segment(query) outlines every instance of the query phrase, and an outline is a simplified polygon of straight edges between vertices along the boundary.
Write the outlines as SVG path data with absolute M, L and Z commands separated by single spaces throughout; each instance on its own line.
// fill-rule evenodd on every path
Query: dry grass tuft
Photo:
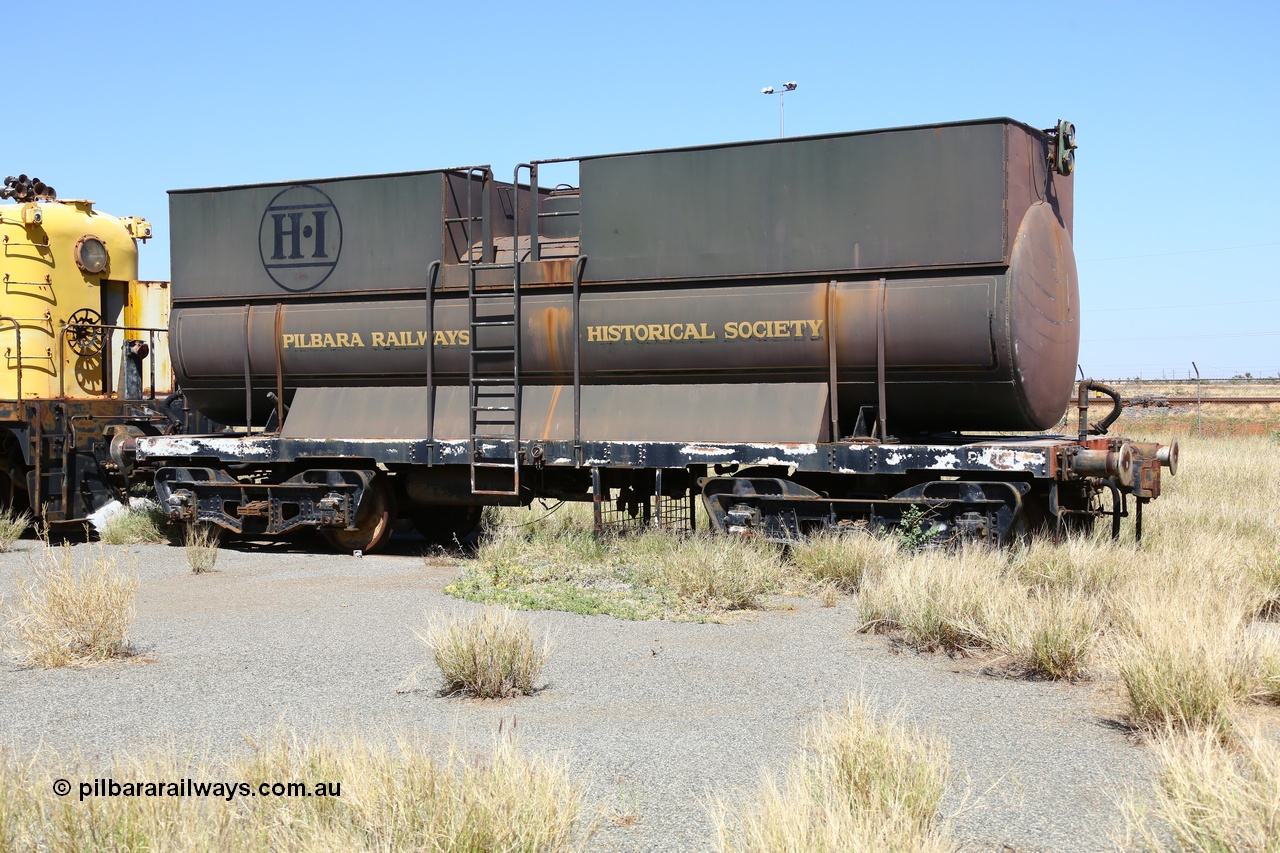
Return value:
M 1019 674 L 1057 679 L 1080 678 L 1088 665 L 1099 633 L 1099 608 L 1076 580 L 1060 576 L 1050 583 L 1042 578 L 1029 584 L 1025 563 L 1000 551 L 975 544 L 951 553 L 935 549 L 900 555 L 896 564 L 884 564 L 866 572 L 859 604 L 863 631 L 903 630 L 909 643 L 925 651 L 965 652 L 991 649 L 1007 656 L 1010 670 Z
M 184 533 L 184 542 L 185 554 L 190 567 L 195 574 L 207 573 L 213 570 L 219 554 L 220 532 L 214 525 L 207 523 L 195 523 L 186 525 Z
M 169 541 L 168 526 L 168 519 L 158 506 L 153 505 L 142 509 L 125 509 L 110 516 L 98 533 L 101 542 L 111 545 L 152 544 Z
M 493 519 L 472 563 L 459 580 L 445 588 L 447 593 L 470 600 L 500 603 L 519 608 L 560 610 L 587 615 L 605 613 L 626 619 L 667 618 L 704 618 L 730 610 L 761 607 L 763 597 L 778 590 L 789 575 L 778 547 L 758 539 L 679 534 L 652 529 L 625 535 L 608 534 L 597 537 L 592 530 L 590 509 L 567 505 L 555 514 L 523 522 L 517 520 L 532 513 L 507 510 Z
M 1211 731 L 1200 731 L 1185 735 L 1161 737 L 1155 747 L 1161 770 L 1158 786 L 1149 804 L 1132 795 L 1124 806 L 1130 826 L 1130 841 L 1152 850 L 1187 851 L 1275 851 L 1280 848 L 1280 744 L 1258 733 L 1241 738 L 1235 751 L 1224 750 Z
M 819 584 L 832 584 L 847 592 L 855 592 L 861 587 L 863 578 L 867 573 L 898 562 L 901 558 L 897 540 L 864 532 L 854 532 L 846 535 L 821 534 L 811 537 L 808 541 L 794 544 L 789 547 L 789 558 L 794 567 L 804 576 Z
M 89 566 L 77 568 L 71 547 L 44 548 L 32 563 L 30 573 L 16 577 L 16 602 L 7 624 L 10 651 L 25 665 L 51 668 L 129 656 L 128 634 L 135 617 L 135 599 L 138 581 L 136 572 L 121 570 L 115 557 L 99 551 Z
M 1099 633 L 1097 606 L 1091 601 L 1073 592 L 1064 594 L 1047 594 L 1031 600 L 1026 611 L 1025 633 L 1008 649 L 1026 674 L 1053 679 L 1075 680 L 1083 675 Z
M 457 617 L 450 617 L 434 622 L 420 638 L 428 647 L 445 680 L 445 691 L 489 699 L 531 694 L 550 650 L 550 640 L 536 641 L 527 620 L 504 608 L 489 608 L 473 619 L 465 621 Z
M 1189 578 L 1160 589 L 1143 584 L 1143 596 L 1124 597 L 1124 610 L 1116 614 L 1121 637 L 1116 644 L 1117 670 L 1130 705 L 1130 717 L 1136 725 L 1157 733 L 1169 729 L 1206 729 L 1222 740 L 1230 734 L 1233 705 L 1247 694 L 1253 656 L 1246 632 L 1246 612 L 1251 610 L 1252 597 L 1242 588 L 1209 588 L 1198 580 Z
M 1280 637 L 1269 642 L 1260 642 L 1252 660 L 1253 666 L 1252 670 L 1253 682 L 1250 691 L 1250 697 L 1256 701 L 1266 704 L 1280 706 Z
M 672 590 L 679 598 L 704 611 L 745 609 L 759 607 L 761 597 L 778 589 L 785 575 L 780 549 L 763 541 L 729 536 L 695 536 L 681 537 L 656 532 L 643 536 L 623 537 L 615 543 L 624 562 L 633 567 L 637 581 L 645 585 Z
M 420 745 L 403 741 L 394 748 L 357 738 L 343 743 L 299 744 L 296 738 L 284 737 L 256 746 L 250 756 L 224 762 L 170 752 L 119 761 L 106 773 L 85 766 L 47 768 L 0 753 L 0 850 L 175 850 L 188 851 L 267 850 L 303 853 L 325 850 L 376 851 L 403 850 L 504 851 L 515 853 L 564 853 L 583 849 L 594 828 L 583 822 L 584 787 L 571 780 L 563 763 L 524 754 L 516 745 L 500 740 L 487 755 L 471 757 L 453 745 L 444 759 L 434 758 Z M 254 791 L 231 795 L 91 797 L 80 802 L 78 789 L 59 799 L 49 792 L 50 778 L 91 779 L 106 776 L 120 780 L 241 780 Z M 338 796 L 254 796 L 260 783 L 294 782 L 340 784 Z
M 954 553 L 933 549 L 902 556 L 897 563 L 866 573 L 858 606 L 865 630 L 903 630 L 911 643 L 923 650 L 959 651 L 964 649 L 988 647 L 988 615 L 997 612 L 1012 612 L 1020 595 L 1000 579 L 1003 563 L 1001 555 L 986 548 L 966 547 Z
M 731 817 L 734 810 L 722 801 L 712 808 L 721 851 L 747 852 L 882 850 L 949 851 L 955 846 L 939 823 L 938 810 L 949 776 L 949 748 L 922 737 L 919 732 L 899 722 L 874 721 L 865 703 L 850 700 L 842 712 L 826 714 L 809 733 L 806 757 L 795 763 L 781 785 L 768 774 L 762 779 L 757 802 L 736 820 Z
M 24 511 L 16 515 L 10 512 L 0 515 L 0 552 L 6 552 L 12 550 L 15 544 L 32 524 L 32 517 L 29 513 Z

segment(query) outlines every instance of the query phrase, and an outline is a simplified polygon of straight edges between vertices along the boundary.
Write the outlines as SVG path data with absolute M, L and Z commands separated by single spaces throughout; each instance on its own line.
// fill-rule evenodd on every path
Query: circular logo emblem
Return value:
M 265 271 L 279 287 L 292 292 L 305 292 L 315 289 L 327 279 L 337 265 L 342 245 L 342 225 L 337 209 L 332 200 L 319 188 L 309 185 L 299 185 L 284 189 L 271 200 L 264 212 L 260 225 L 259 240 L 260 253 Z

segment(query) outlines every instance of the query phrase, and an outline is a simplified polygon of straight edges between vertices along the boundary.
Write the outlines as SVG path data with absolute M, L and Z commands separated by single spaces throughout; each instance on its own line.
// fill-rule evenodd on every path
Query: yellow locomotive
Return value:
M 171 432 L 176 422 L 163 412 L 174 385 L 167 344 L 169 304 L 168 282 L 138 281 L 138 243 L 152 237 L 151 224 L 137 217 L 115 217 L 96 210 L 91 200 L 59 199 L 51 186 L 22 174 L 5 178 L 0 197 L 13 203 L 0 204 L 0 430 L 0 511 L 27 512 L 52 527 L 80 522 L 110 500 L 126 498 L 132 484 L 131 446 L 136 436 Z

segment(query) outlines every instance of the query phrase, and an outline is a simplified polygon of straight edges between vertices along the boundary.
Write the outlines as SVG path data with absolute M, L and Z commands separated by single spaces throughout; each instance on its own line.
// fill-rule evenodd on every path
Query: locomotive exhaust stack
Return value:
M 466 535 L 485 504 L 526 504 L 536 496 L 594 501 L 602 526 L 616 513 L 636 522 L 690 525 L 704 504 L 712 524 L 784 540 L 854 524 L 891 527 L 913 506 L 950 534 L 1003 541 L 1029 530 L 1119 520 L 1158 494 L 1160 469 L 1176 467 L 1177 449 L 1105 436 L 1120 409 L 1090 424 L 1088 393 L 1117 394 L 1096 382 L 1078 386 L 1079 434 L 1042 435 L 1060 421 L 1074 382 L 1080 335 L 1079 290 L 1072 241 L 1076 128 L 1064 120 L 1045 132 L 1006 118 L 581 158 L 579 188 L 538 186 L 539 161 L 521 164 L 505 182 L 483 167 L 171 192 L 173 304 L 170 326 L 177 378 L 189 405 L 238 431 L 218 436 L 138 439 L 138 458 L 158 467 L 157 489 L 170 512 L 254 536 L 318 526 L 340 550 L 376 551 L 399 516 L 435 539 Z

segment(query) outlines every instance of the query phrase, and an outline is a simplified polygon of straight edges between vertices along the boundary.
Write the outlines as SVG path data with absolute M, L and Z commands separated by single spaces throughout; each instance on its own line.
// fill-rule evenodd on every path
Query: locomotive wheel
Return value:
M 396 511 L 394 495 L 385 476 L 380 475 L 374 478 L 357 512 L 353 525 L 356 530 L 346 530 L 339 528 L 322 528 L 323 535 L 335 550 L 348 553 L 359 550 L 364 553 L 373 553 L 385 546 L 393 533 Z
M 459 545 L 462 540 L 476 530 L 481 523 L 483 508 L 478 506 L 460 506 L 438 505 L 417 509 L 413 516 L 414 528 L 425 538 L 433 543 L 447 547 Z

